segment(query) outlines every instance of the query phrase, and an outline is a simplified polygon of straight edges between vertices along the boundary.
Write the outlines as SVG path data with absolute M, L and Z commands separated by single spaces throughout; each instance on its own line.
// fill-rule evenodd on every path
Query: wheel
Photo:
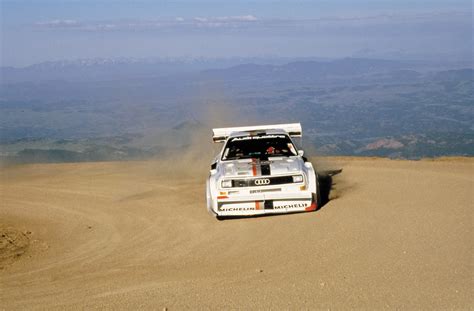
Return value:
M 321 199 L 320 188 L 319 177 L 317 173 L 315 173 L 316 181 L 316 207 L 317 205 L 316 210 L 319 210 L 321 207 Z
M 206 183 L 206 201 L 207 209 L 210 214 L 214 214 L 212 210 L 212 204 L 213 204 L 211 195 L 210 191 L 209 178 Z

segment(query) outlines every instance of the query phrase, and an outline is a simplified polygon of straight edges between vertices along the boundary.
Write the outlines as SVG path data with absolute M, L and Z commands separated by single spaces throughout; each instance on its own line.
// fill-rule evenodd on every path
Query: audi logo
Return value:
M 270 183 L 270 179 L 256 179 L 255 181 L 255 185 L 260 185 L 258 186 L 265 185 L 269 185 Z

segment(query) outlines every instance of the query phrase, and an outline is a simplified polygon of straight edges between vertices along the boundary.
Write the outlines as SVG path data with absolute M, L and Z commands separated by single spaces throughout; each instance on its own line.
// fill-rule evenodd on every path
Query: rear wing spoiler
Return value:
M 213 141 L 217 143 L 218 142 L 224 142 L 232 133 L 239 132 L 254 132 L 270 130 L 282 130 L 286 132 L 293 137 L 302 137 L 302 128 L 300 123 L 292 123 L 290 124 L 263 125 L 255 126 L 236 127 L 228 128 L 217 128 L 213 129 Z

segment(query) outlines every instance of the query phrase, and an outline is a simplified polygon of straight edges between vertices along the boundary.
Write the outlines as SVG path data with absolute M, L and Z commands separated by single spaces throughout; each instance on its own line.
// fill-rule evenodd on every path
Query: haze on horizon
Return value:
M 1 66 L 24 66 L 46 61 L 83 58 L 113 58 L 128 57 L 139 58 L 162 57 L 246 57 L 265 56 L 288 57 L 363 57 L 397 59 L 448 59 L 466 61 L 472 60 L 472 6 L 469 0 L 453 0 L 377 1 L 373 0 L 353 1 L 346 0 L 320 1 L 259 0 L 228 3 L 210 0 L 204 1 L 162 1 L 140 0 L 135 1 L 91 0 L 78 1 L 72 0 L 25 0 L 19 1 L 1 0 Z

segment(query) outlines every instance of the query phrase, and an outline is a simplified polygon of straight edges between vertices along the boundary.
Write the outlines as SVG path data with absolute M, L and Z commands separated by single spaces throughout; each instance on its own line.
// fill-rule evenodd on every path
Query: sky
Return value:
M 472 5 L 470 0 L 257 0 L 250 1 L 184 0 L 173 1 L 150 0 L 1 0 L 1 66 L 25 66 L 46 61 L 69 60 L 84 58 L 158 58 L 203 57 L 207 58 L 246 57 L 358 57 L 418 59 L 450 59 L 461 60 L 472 59 L 473 40 Z

